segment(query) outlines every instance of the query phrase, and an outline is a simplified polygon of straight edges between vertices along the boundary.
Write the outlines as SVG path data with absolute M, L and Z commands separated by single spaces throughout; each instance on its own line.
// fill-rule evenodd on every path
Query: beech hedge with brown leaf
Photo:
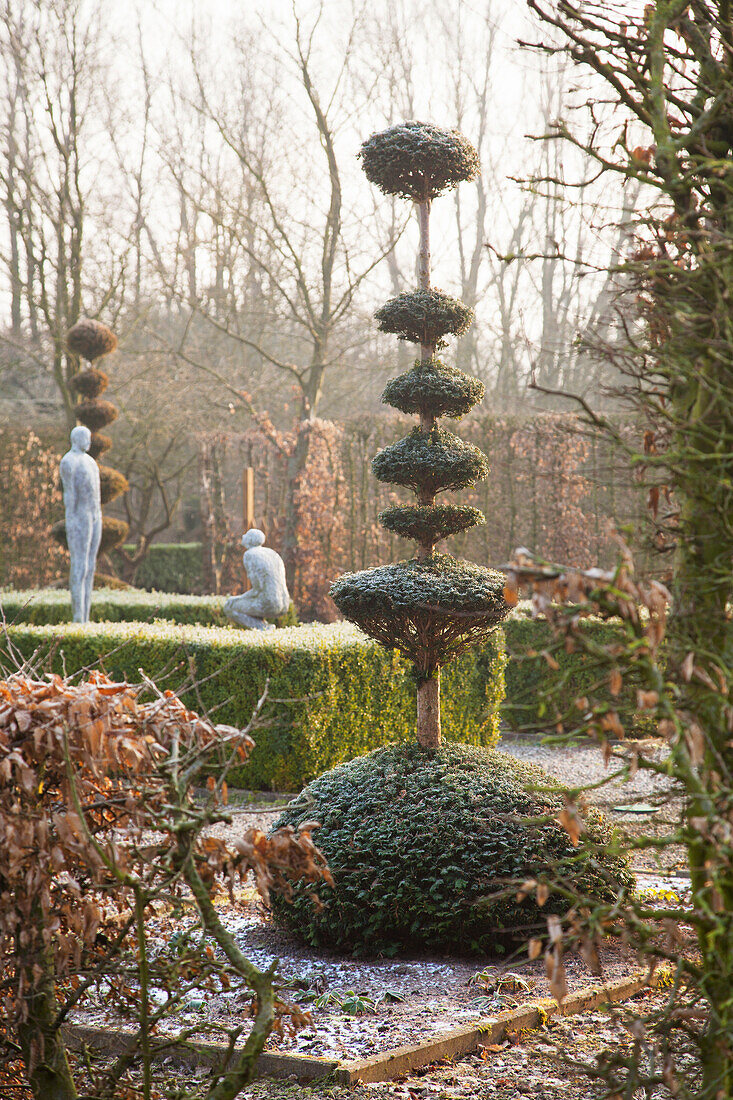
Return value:
M 149 1083 L 160 1025 L 193 989 L 204 991 L 237 982 L 253 994 L 253 1022 L 247 1038 L 231 1060 L 226 1074 L 239 1086 L 225 1095 L 232 1097 L 251 1079 L 254 1063 L 273 1027 L 302 1022 L 300 1011 L 279 1001 L 273 970 L 261 972 L 246 959 L 221 924 L 210 895 L 225 883 L 230 891 L 251 872 L 258 891 L 266 902 L 273 887 L 287 896 L 293 880 L 331 880 L 308 829 L 279 831 L 269 837 L 253 829 L 232 844 L 203 834 L 205 827 L 225 819 L 226 768 L 202 808 L 193 803 L 192 794 L 213 752 L 228 751 L 230 763 L 245 758 L 254 745 L 248 731 L 215 724 L 187 709 L 172 692 L 159 693 L 148 684 L 148 701 L 142 701 L 140 689 L 96 673 L 75 687 L 55 674 L 42 680 L 16 673 L 0 683 L 0 993 L 5 1032 L 0 1035 L 0 1072 L 18 1059 L 35 1096 L 75 1100 L 82 1088 L 100 1097 L 122 1096 L 128 1074 L 136 1069 Z M 135 1026 L 135 1040 L 128 1055 L 106 1069 L 70 1064 L 61 1027 L 96 989 L 113 1020 Z M 145 922 L 183 892 L 195 901 L 196 919 L 184 936 L 184 953 L 151 952 L 146 939 Z M 201 1095 L 220 1100 L 217 1073 Z M 164 997 L 150 998 L 153 986 Z

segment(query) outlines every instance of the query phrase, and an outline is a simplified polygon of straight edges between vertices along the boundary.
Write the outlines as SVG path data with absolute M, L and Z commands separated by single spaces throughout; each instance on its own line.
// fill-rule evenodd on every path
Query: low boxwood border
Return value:
M 181 624 L 208 626 L 227 626 L 229 622 L 222 610 L 225 597 L 146 591 L 142 589 L 124 589 L 98 588 L 93 593 L 90 617 L 93 622 L 151 623 L 160 620 Z M 29 590 L 0 590 L 0 606 L 6 621 L 10 625 L 26 624 L 51 625 L 71 622 L 72 616 L 69 589 L 48 589 Z

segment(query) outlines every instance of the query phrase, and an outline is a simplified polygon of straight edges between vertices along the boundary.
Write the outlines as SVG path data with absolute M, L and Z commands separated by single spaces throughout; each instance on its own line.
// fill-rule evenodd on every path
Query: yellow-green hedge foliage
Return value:
M 195 678 L 198 686 L 182 696 L 194 708 L 208 712 L 216 721 L 244 726 L 269 678 L 268 725 L 256 732 L 256 747 L 250 761 L 232 774 L 230 782 L 256 789 L 297 790 L 322 772 L 382 745 L 414 738 L 416 692 L 405 661 L 364 637 L 356 628 L 344 623 L 307 625 L 263 633 L 227 627 L 212 628 L 166 623 L 94 623 L 51 626 L 17 625 L 9 628 L 7 638 L 0 641 L 0 659 L 7 668 L 13 665 L 8 643 L 26 659 L 38 652 L 48 655 L 47 668 L 72 673 L 101 664 L 113 678 L 140 682 L 140 668 L 161 687 L 178 690 Z M 483 644 L 452 663 L 443 675 L 443 727 L 447 740 L 490 746 L 498 741 L 499 713 L 504 691 L 504 640 L 500 628 Z
M 93 622 L 151 623 L 158 619 L 174 623 L 208 626 L 226 626 L 229 622 L 223 611 L 224 597 L 149 592 L 141 589 L 125 589 L 99 588 L 94 591 L 90 613 Z M 20 624 L 53 625 L 71 621 L 72 617 L 69 591 L 65 589 L 0 590 L 0 606 L 7 622 L 15 625 Z
M 556 706 L 561 714 L 568 710 L 577 718 L 578 712 L 573 709 L 574 699 L 585 696 L 595 699 L 617 710 L 627 733 L 636 737 L 654 735 L 655 727 L 649 716 L 636 710 L 636 684 L 629 678 L 618 696 L 612 696 L 608 686 L 608 665 L 600 669 L 593 659 L 579 651 L 568 654 L 562 648 L 554 649 L 554 638 L 550 624 L 545 619 L 530 619 L 521 608 L 503 623 L 507 649 L 506 696 L 501 716 L 513 729 L 553 728 L 556 720 Z M 589 618 L 582 622 L 582 629 L 594 643 L 600 646 L 624 642 L 622 623 Z M 543 654 L 549 648 L 559 667 L 554 669 Z

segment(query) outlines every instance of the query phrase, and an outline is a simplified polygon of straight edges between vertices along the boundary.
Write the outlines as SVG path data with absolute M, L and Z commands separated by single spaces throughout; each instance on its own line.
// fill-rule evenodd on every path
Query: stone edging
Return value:
M 257 1076 L 282 1078 L 294 1076 L 303 1081 L 328 1077 L 337 1084 L 350 1085 L 388 1080 L 446 1058 L 456 1058 L 471 1052 L 483 1044 L 495 1044 L 508 1033 L 537 1027 L 552 1015 L 571 1015 L 589 1011 L 604 1003 L 625 1001 L 646 988 L 663 980 L 658 973 L 650 982 L 645 971 L 639 970 L 632 975 L 606 985 L 585 987 L 567 996 L 560 1007 L 552 998 L 532 1001 L 525 1005 L 450 1031 L 421 1043 L 390 1049 L 366 1059 L 341 1061 L 296 1054 L 263 1053 L 258 1060 Z M 135 1039 L 133 1033 L 69 1024 L 64 1027 L 65 1038 L 71 1049 L 85 1047 L 114 1054 L 123 1053 Z M 156 1051 L 156 1058 L 167 1058 L 189 1067 L 204 1066 L 220 1063 L 227 1048 L 225 1044 L 197 1042 L 180 1043 L 173 1039 L 168 1047 Z

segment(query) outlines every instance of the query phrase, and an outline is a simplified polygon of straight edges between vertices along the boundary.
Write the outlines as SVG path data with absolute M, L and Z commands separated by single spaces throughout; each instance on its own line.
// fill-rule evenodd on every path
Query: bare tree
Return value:
M 271 84 L 266 90 L 267 118 L 257 113 L 248 84 L 239 84 L 234 96 L 219 93 L 198 56 L 191 57 L 197 92 L 194 107 L 228 153 L 228 160 L 211 161 L 201 169 L 196 191 L 184 182 L 186 197 L 213 229 L 214 241 L 226 243 L 226 255 L 238 254 L 248 275 L 240 301 L 232 301 L 232 279 L 229 283 L 230 306 L 224 311 L 216 293 L 199 291 L 188 303 L 192 320 L 188 333 L 204 323 L 212 334 L 223 336 L 249 353 L 251 366 L 287 385 L 295 399 L 296 418 L 305 430 L 297 430 L 288 457 L 288 494 L 282 548 L 291 584 L 296 566 L 297 486 L 306 469 L 311 438 L 306 425 L 318 416 L 326 379 L 341 363 L 350 346 L 350 316 L 356 296 L 371 272 L 394 245 L 389 238 L 375 256 L 360 247 L 358 219 L 349 211 L 349 232 L 344 231 L 345 212 L 339 139 L 346 121 L 342 107 L 360 25 L 359 15 L 353 17 L 326 92 L 317 79 L 326 29 L 322 10 L 307 25 L 295 11 L 290 24 L 291 43 L 275 52 L 276 64 L 290 67 L 295 99 L 286 104 Z M 251 393 L 219 372 L 231 401 L 248 412 L 255 411 Z M 235 195 L 247 194 L 248 205 L 235 204 L 222 179 L 236 165 L 240 182 Z M 238 43 L 245 80 L 251 77 L 250 36 Z M 214 267 L 213 289 L 220 289 L 224 268 Z M 192 364 L 196 361 L 183 340 L 179 349 Z M 191 175 L 190 163 L 178 177 L 179 183 Z M 320 161 L 311 164 L 313 148 L 320 150 Z M 259 324 L 253 331 L 252 312 L 259 312 Z M 215 373 L 205 361 L 210 377 Z M 246 102 L 252 113 L 241 109 Z M 328 44 L 333 58 L 334 42 Z

